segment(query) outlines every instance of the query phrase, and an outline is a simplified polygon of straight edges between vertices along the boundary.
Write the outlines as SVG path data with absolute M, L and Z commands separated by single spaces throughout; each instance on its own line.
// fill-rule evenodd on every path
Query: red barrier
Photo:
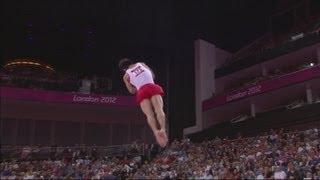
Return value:
M 9 87 L 0 87 L 0 94 L 1 98 L 13 99 L 18 100 L 27 100 L 45 102 L 68 103 L 92 104 L 108 106 L 130 106 L 134 107 L 138 105 L 136 104 L 134 96 L 118 96 L 106 95 L 90 94 L 86 94 L 66 92 L 51 91 L 41 90 L 37 90 L 17 88 Z

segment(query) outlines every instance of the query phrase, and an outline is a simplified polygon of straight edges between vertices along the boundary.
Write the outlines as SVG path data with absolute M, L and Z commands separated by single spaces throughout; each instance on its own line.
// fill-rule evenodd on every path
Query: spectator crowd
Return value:
M 142 144 L 135 144 L 112 147 L 95 147 L 97 146 L 89 147 L 84 146 L 66 147 L 50 147 L 28 146 L 21 148 L 14 148 L 14 149 L 7 147 L 1 151 L 2 160 L 0 166 L 1 173 L 0 176 L 1 179 L 79 179 L 114 179 L 118 177 L 123 178 L 128 177 L 130 173 L 137 169 L 142 160 Z
M 267 74 L 268 75 L 262 75 L 254 77 L 246 78 L 243 79 L 235 82 L 228 85 L 224 91 L 224 92 L 228 92 L 236 90 L 258 84 L 259 83 L 266 80 L 278 77 L 305 69 L 313 67 L 317 65 L 319 65 L 315 62 L 314 62 L 310 61 L 312 62 L 303 63 L 295 65 L 292 65 L 274 69 L 269 71 Z
M 49 156 L 38 160 L 26 159 L 21 158 L 2 161 L 0 165 L 1 175 L 1 179 L 13 179 L 11 178 L 32 179 L 36 178 L 45 179 L 59 179 L 63 178 L 90 179 L 114 179 L 118 178 L 139 179 L 252 179 L 301 179 L 305 178 L 310 179 L 320 179 L 320 134 L 319 129 L 316 128 L 303 131 L 294 131 L 286 133 L 282 130 L 276 131 L 271 131 L 263 135 L 245 138 L 241 137 L 231 140 L 227 138 L 216 138 L 212 140 L 205 140 L 199 143 L 193 143 L 188 139 L 184 139 L 180 141 L 174 140 L 167 148 L 160 151 L 152 158 L 146 158 L 145 153 L 137 153 L 141 155 L 130 155 L 131 147 L 119 155 L 115 155 L 109 156 L 104 153 L 92 151 L 89 153 L 80 149 L 65 149 L 61 156 Z M 136 148 L 136 152 L 141 152 L 142 148 Z
M 58 72 L 42 72 L 36 69 L 28 68 L 22 68 L 13 71 L 12 69 L 6 70 L 7 69 L 0 70 L 0 76 L 1 84 L 8 87 L 15 87 L 31 89 L 48 90 L 58 91 L 73 92 L 88 93 L 86 94 L 95 93 L 103 94 L 118 93 L 122 94 L 127 91 L 118 90 L 114 88 L 112 82 L 113 82 L 111 77 L 97 76 L 96 75 L 90 76 L 81 76 L 77 74 Z

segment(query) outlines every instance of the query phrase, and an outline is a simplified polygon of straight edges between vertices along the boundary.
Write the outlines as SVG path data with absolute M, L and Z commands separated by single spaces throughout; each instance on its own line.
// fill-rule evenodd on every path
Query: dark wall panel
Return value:
M 143 140 L 144 131 L 143 127 L 144 129 L 144 125 L 132 125 L 131 128 L 131 141 L 142 140 Z
M 87 123 L 85 124 L 85 128 L 84 143 L 87 145 L 100 145 L 98 146 L 107 145 L 108 143 L 108 128 L 105 124 L 91 123 Z
M 115 125 L 112 125 L 113 130 L 112 139 L 112 143 L 115 145 L 125 144 L 128 143 L 128 125 L 117 124 L 113 124 Z
M 51 137 L 51 121 L 36 121 L 35 124 L 35 144 L 48 145 L 50 145 Z
M 16 121 L 15 119 L 9 119 L 1 118 L 1 144 L 13 144 L 14 142 L 14 128 Z
M 81 130 L 81 123 L 73 122 L 56 122 L 55 127 L 55 144 L 60 145 L 71 145 L 80 144 Z
M 17 136 L 17 140 L 16 144 L 20 145 L 24 145 L 32 143 L 31 142 L 30 140 L 32 135 L 31 130 L 32 120 L 28 120 L 22 119 L 23 120 L 18 120 L 18 125 Z

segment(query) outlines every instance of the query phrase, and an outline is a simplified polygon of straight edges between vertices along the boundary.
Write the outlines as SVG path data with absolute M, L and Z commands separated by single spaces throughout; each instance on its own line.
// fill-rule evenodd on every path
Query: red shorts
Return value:
M 163 96 L 164 95 L 164 91 L 163 91 L 162 87 L 156 84 L 145 84 L 147 85 L 143 85 L 138 91 L 136 95 L 137 102 L 140 104 L 144 99 L 149 99 L 153 96 L 155 95 L 159 95 Z

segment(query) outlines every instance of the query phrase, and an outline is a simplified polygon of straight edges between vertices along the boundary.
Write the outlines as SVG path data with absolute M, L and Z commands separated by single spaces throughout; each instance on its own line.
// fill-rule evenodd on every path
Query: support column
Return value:
M 262 74 L 263 76 L 267 76 L 268 74 L 268 72 L 266 67 L 263 63 L 261 66 Z
M 313 100 L 312 90 L 309 83 L 308 85 L 307 83 L 306 87 L 306 91 L 307 101 L 308 104 L 312 104 Z
M 55 121 L 51 121 L 50 137 L 50 143 L 51 145 L 55 145 Z
M 0 140 L 4 139 L 2 138 L 5 137 L 4 128 L 3 126 L 5 125 L 3 123 L 4 119 L 1 119 L 0 122 L 0 129 L 1 127 L 0 132 L 0 138 L 1 136 Z M 7 121 L 7 120 L 6 119 L 6 121 Z M 9 138 L 10 138 L 10 137 L 9 136 Z
M 168 138 L 170 139 L 169 124 L 169 120 L 170 116 L 169 112 L 170 108 L 169 104 L 170 100 L 170 90 L 169 86 L 170 82 L 170 64 L 168 64 L 172 61 L 168 60 L 167 59 L 166 66 L 166 93 L 165 106 L 164 104 L 165 108 L 165 119 L 166 127 L 165 127 L 166 129 Z
M 320 47 L 318 47 L 317 50 L 317 61 L 319 65 L 320 63 Z
M 184 136 L 200 131 L 201 131 L 211 124 L 206 123 L 209 119 L 204 116 L 203 108 L 203 101 L 212 98 L 214 92 L 215 94 L 221 90 L 221 85 L 216 82 L 216 76 L 215 72 L 216 68 L 220 67 L 228 60 L 226 59 L 232 55 L 228 52 L 215 46 L 215 45 L 200 39 L 197 39 L 194 44 L 194 53 L 195 57 L 194 57 L 195 89 L 195 105 L 196 125 L 183 129 Z M 210 117 L 210 121 L 215 121 L 214 117 Z
M 81 131 L 80 144 L 83 145 L 84 144 L 85 130 L 85 126 L 86 122 L 83 120 L 82 119 L 81 126 Z
M 105 128 L 105 138 L 106 136 L 105 141 L 104 147 L 105 146 L 109 146 L 110 145 L 109 140 L 109 124 L 105 123 L 107 124 L 104 124 Z
M 251 116 L 254 117 L 256 116 L 256 106 L 254 102 L 252 100 L 250 103 Z
M 14 124 L 14 128 L 12 133 L 12 137 L 13 145 L 17 145 L 18 131 L 19 125 L 19 121 L 21 120 L 17 119 L 14 119 L 15 123 Z
M 109 131 L 108 135 L 109 141 L 109 145 L 113 145 L 113 125 L 111 124 L 109 124 Z
M 141 138 L 143 141 L 144 142 L 147 144 L 148 144 L 146 140 L 146 128 L 145 127 L 147 126 L 143 125 L 142 132 L 142 136 L 141 134 L 142 138 Z
M 29 139 L 29 145 L 34 145 L 35 141 L 35 120 L 31 120 L 30 136 Z
M 128 126 L 128 133 L 127 140 L 127 144 L 131 143 L 132 139 L 131 138 L 131 128 L 132 122 L 130 122 Z

